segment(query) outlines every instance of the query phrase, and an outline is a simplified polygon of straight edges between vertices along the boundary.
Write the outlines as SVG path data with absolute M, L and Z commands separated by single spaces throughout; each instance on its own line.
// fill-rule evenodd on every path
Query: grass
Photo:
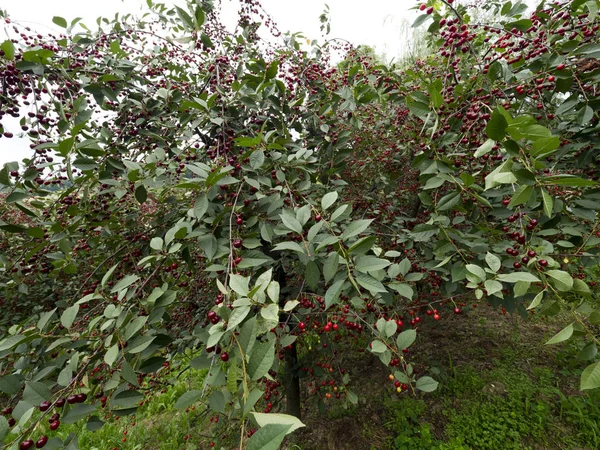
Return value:
M 397 394 L 387 378 L 388 373 L 381 364 L 355 348 L 344 349 L 345 366 L 350 368 L 352 378 L 351 389 L 359 394 L 360 403 L 346 409 L 342 403 L 332 399 L 321 413 L 306 399 L 303 420 L 307 427 L 292 435 L 283 448 L 291 450 L 420 450 L 575 449 L 579 450 L 600 448 L 600 392 L 580 392 L 577 387 L 579 374 L 586 363 L 575 358 L 583 345 L 572 343 L 550 347 L 543 346 L 545 336 L 552 336 L 562 323 L 528 322 L 482 309 L 424 330 L 416 345 L 415 361 L 438 361 L 426 370 L 441 382 L 437 392 L 412 397 L 407 393 Z M 59 436 L 64 439 L 71 433 L 79 434 L 79 448 L 89 450 L 189 450 L 210 449 L 214 439 L 217 448 L 232 449 L 235 445 L 230 438 L 220 439 L 227 431 L 225 422 L 217 423 L 208 417 L 201 401 L 187 410 L 176 410 L 173 406 L 182 393 L 194 389 L 202 389 L 204 371 L 189 370 L 171 384 L 163 393 L 150 396 L 135 416 L 99 417 L 106 423 L 96 431 L 87 430 L 85 425 L 60 425 Z
M 79 448 L 89 450 L 172 450 L 177 449 L 194 450 L 208 448 L 212 439 L 208 436 L 203 436 L 202 431 L 208 421 L 204 415 L 202 407 L 192 407 L 187 410 L 177 410 L 172 407 L 179 397 L 190 389 L 201 389 L 204 378 L 204 372 L 191 369 L 184 376 L 173 383 L 165 392 L 149 397 L 146 403 L 139 408 L 136 415 L 120 417 L 114 416 L 102 418 L 107 421 L 98 431 L 89 431 L 85 424 L 79 425 L 61 425 L 58 436 L 64 439 L 71 433 L 76 433 L 79 437 Z

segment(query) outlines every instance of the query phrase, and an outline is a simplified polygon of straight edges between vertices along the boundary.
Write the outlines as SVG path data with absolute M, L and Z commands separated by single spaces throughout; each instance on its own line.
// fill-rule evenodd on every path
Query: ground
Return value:
M 579 375 L 586 362 L 578 362 L 575 357 L 582 344 L 545 346 L 545 342 L 565 325 L 566 317 L 547 319 L 525 319 L 485 306 L 480 306 L 423 327 L 411 356 L 415 362 L 426 364 L 422 369 L 441 382 L 435 393 L 412 396 L 408 393 L 397 394 L 388 378 L 389 373 L 378 360 L 366 353 L 358 353 L 344 365 L 351 367 L 352 389 L 360 396 L 359 406 L 346 409 L 332 399 L 326 411 L 315 414 L 316 408 L 305 402 L 303 421 L 308 426 L 290 437 L 284 448 L 307 450 L 436 449 L 591 449 L 600 447 L 598 418 L 600 411 L 597 406 L 598 394 L 581 393 L 578 388 Z

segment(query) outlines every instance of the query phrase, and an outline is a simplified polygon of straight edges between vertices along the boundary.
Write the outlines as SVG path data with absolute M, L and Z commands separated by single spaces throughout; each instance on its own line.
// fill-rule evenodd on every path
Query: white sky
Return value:
M 406 35 L 401 32 L 401 26 L 406 32 L 405 20 L 412 22 L 416 14 L 408 9 L 416 4 L 416 0 L 371 0 L 367 3 L 357 0 L 304 0 L 300 1 L 278 0 L 260 0 L 262 4 L 275 20 L 281 31 L 301 32 L 308 38 L 321 40 L 319 17 L 324 10 L 325 2 L 330 6 L 331 32 L 329 37 L 343 38 L 355 44 L 365 44 L 375 48 L 378 53 L 384 53 L 390 58 L 399 55 L 406 44 Z M 103 0 L 97 1 L 83 0 L 0 0 L 0 8 L 7 11 L 13 22 L 18 22 L 40 32 L 58 32 L 62 30 L 52 23 L 52 16 L 61 16 L 69 22 L 76 17 L 81 17 L 83 22 L 91 29 L 95 28 L 95 19 L 100 16 L 111 18 L 118 12 L 122 15 L 128 13 L 136 14 L 146 10 L 146 0 Z M 17 122 L 8 122 L 4 120 L 6 130 L 14 133 L 15 137 L 11 139 L 0 138 L 0 168 L 5 162 L 21 160 L 31 155 L 28 139 L 19 139 L 15 136 L 21 131 Z M 238 0 L 222 0 L 225 23 L 235 23 Z M 183 3 L 170 0 L 155 0 L 155 3 Z M 0 27 L 0 42 L 7 38 Z

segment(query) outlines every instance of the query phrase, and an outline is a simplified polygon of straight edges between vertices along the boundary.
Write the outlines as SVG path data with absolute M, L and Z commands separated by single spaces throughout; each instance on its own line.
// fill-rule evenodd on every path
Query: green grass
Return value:
M 85 424 L 77 425 L 60 425 L 58 436 L 64 439 L 71 433 L 77 433 L 80 449 L 91 450 L 110 450 L 114 448 L 121 450 L 169 450 L 180 449 L 191 450 L 207 448 L 212 439 L 208 436 L 202 436 L 203 424 L 209 420 L 203 415 L 204 409 L 199 403 L 197 408 L 193 407 L 187 411 L 174 409 L 173 405 L 182 394 L 193 389 L 201 389 L 204 378 L 204 372 L 191 369 L 187 372 L 163 393 L 149 397 L 149 401 L 139 408 L 136 415 L 119 417 L 113 416 L 107 419 L 100 417 L 105 423 L 98 431 L 89 431 Z
M 558 387 L 562 381 L 555 371 L 549 367 L 534 365 L 530 371 L 525 371 L 517 364 L 521 355 L 518 347 L 507 347 L 488 370 L 477 370 L 470 366 L 450 367 L 440 390 L 433 396 L 424 400 L 407 397 L 400 400 L 386 402 L 387 413 L 390 417 L 385 426 L 393 434 L 389 441 L 389 448 L 398 450 L 419 449 L 429 450 L 438 449 L 456 450 L 469 449 L 493 450 L 498 449 L 591 449 L 600 448 L 600 392 L 565 394 Z M 572 358 L 577 349 L 571 349 L 568 356 Z M 437 423 L 437 438 L 432 435 Z

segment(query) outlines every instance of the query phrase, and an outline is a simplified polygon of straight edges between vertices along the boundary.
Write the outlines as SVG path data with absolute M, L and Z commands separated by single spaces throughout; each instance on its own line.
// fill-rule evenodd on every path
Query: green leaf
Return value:
M 588 361 L 594 359 L 598 353 L 598 349 L 596 344 L 595 342 L 591 342 L 582 349 L 576 356 L 577 359 L 584 361 Z
M 488 295 L 492 295 L 496 293 L 501 291 L 503 288 L 503 284 L 495 280 L 485 280 L 484 285 Z
M 185 409 L 191 406 L 202 398 L 202 392 L 199 390 L 192 390 L 186 392 L 180 396 L 174 406 L 174 408 L 179 409 Z
M 287 212 L 282 213 L 280 216 L 285 227 L 292 231 L 293 231 L 299 234 L 302 234 L 302 226 L 301 224 L 295 216 L 293 216 Z
M 391 262 L 385 259 L 378 258 L 374 256 L 362 256 L 355 259 L 355 268 L 360 271 L 365 273 L 369 272 L 376 271 L 383 269 L 389 266 Z
M 332 252 L 328 257 L 325 262 L 323 266 L 323 274 L 326 285 L 334 277 L 337 272 L 339 264 L 339 254 L 336 252 Z
M 495 255 L 491 253 L 487 252 L 485 259 L 490 269 L 495 273 L 496 273 L 500 270 L 501 266 L 501 260 Z
M 127 288 L 134 283 L 139 280 L 139 276 L 135 275 L 127 275 L 122 279 L 112 288 L 110 292 L 114 293 L 118 292 Z
M 256 343 L 254 346 L 247 365 L 247 375 L 253 380 L 257 380 L 265 376 L 270 369 L 274 361 L 274 341 L 270 341 L 272 342 Z
M 583 372 L 581 376 L 580 385 L 580 389 L 583 390 L 595 389 L 600 387 L 600 362 L 597 362 L 586 367 Z
M 337 303 L 342 290 L 343 285 L 345 280 L 342 279 L 332 284 L 326 292 L 325 297 L 325 309 L 327 309 L 331 306 Z
M 246 416 L 254 406 L 259 399 L 264 395 L 264 391 L 260 390 L 261 389 L 254 388 L 250 393 L 247 398 L 243 408 L 243 415 Z
M 543 298 L 543 295 L 544 291 L 538 293 L 527 308 L 527 310 L 531 310 L 536 308 L 541 302 Z
M 396 344 L 398 349 L 402 350 L 407 348 L 415 342 L 417 335 L 416 331 L 412 329 L 406 330 L 399 334 L 396 340 Z
M 52 396 L 50 389 L 44 384 L 39 382 L 26 382 L 25 389 L 23 395 L 23 400 L 32 405 L 37 405 L 44 401 L 49 401 Z
M 229 281 L 229 285 L 232 290 L 238 294 L 244 297 L 248 296 L 249 290 L 249 284 L 250 278 L 246 277 L 236 274 L 231 274 Z
M 543 202 L 544 213 L 548 218 L 552 218 L 553 204 L 553 199 L 545 188 L 541 190 L 542 194 L 542 198 Z
M 0 391 L 6 393 L 4 394 L 13 395 L 17 394 L 21 391 L 22 385 L 22 376 L 12 375 L 7 375 L 0 378 Z
M 515 193 L 514 193 L 508 206 L 508 208 L 513 208 L 516 206 L 524 204 L 528 202 L 531 197 L 533 193 L 534 187 L 532 186 L 524 185 L 519 187 Z
M 106 423 L 102 421 L 96 416 L 91 416 L 86 424 L 86 429 L 89 431 L 94 432 L 99 430 Z
M 205 15 L 203 9 L 198 5 L 195 10 L 195 25 L 196 30 L 200 30 L 205 20 Z
M 313 261 L 309 261 L 306 267 L 304 277 L 308 286 L 312 289 L 316 289 L 320 280 L 320 272 L 317 264 Z
M 380 354 L 385 352 L 387 349 L 386 345 L 381 341 L 377 340 L 374 340 L 371 344 L 371 351 L 376 354 Z
M 485 270 L 481 267 L 477 265 L 473 264 L 467 264 L 466 267 L 467 271 L 471 274 L 477 278 L 478 282 L 482 282 L 482 281 L 486 280 L 487 276 Z
M 68 25 L 66 20 L 63 18 L 58 16 L 54 16 L 52 19 L 52 22 L 57 25 L 63 28 L 67 28 Z
M 104 357 L 104 362 L 111 367 L 114 364 L 118 357 L 119 353 L 119 349 L 118 344 L 115 344 L 109 348 L 106 353 Z
M 415 385 L 418 390 L 420 390 L 424 392 L 432 392 L 436 390 L 438 386 L 439 383 L 432 378 L 427 376 L 425 376 L 418 379 L 417 380 Z
M 392 283 L 388 286 L 393 289 L 397 292 L 402 296 L 410 300 L 412 300 L 414 294 L 414 290 L 413 289 L 410 285 L 403 283 Z
M 531 148 L 530 154 L 535 157 L 546 156 L 551 153 L 555 150 L 559 148 L 560 144 L 560 138 L 557 136 L 553 136 L 551 137 L 541 138 L 534 142 Z
M 4 53 L 4 58 L 9 60 L 13 60 L 14 58 L 15 53 L 15 49 L 14 45 L 11 40 L 5 40 L 0 46 L 0 51 L 1 49 Z
M 378 293 L 384 293 L 388 292 L 384 285 L 380 281 L 369 275 L 360 273 L 355 277 L 358 284 L 368 290 L 372 294 L 374 295 Z
M 144 186 L 143 185 L 139 185 L 136 189 L 134 194 L 137 201 L 141 204 L 143 204 L 147 199 L 148 195 L 146 190 Z
M 321 201 L 321 205 L 323 210 L 327 210 L 328 208 L 334 204 L 338 197 L 338 195 L 337 191 L 333 191 L 324 195 Z
M 113 409 L 118 408 L 127 409 L 137 407 L 140 401 L 144 400 L 144 395 L 136 390 L 126 390 L 120 392 L 113 396 L 111 402 L 111 406 Z
M 487 139 L 475 152 L 473 156 L 476 158 L 478 158 L 490 152 L 496 144 L 496 142 L 492 139 Z
M 283 440 L 290 430 L 292 425 L 276 424 L 267 424 L 254 433 L 247 443 L 246 450 L 278 450 Z
M 41 314 L 39 319 L 37 323 L 37 328 L 41 331 L 43 331 L 46 326 L 57 310 L 57 307 L 52 310 Z
M 127 349 L 127 353 L 134 354 L 140 353 L 148 347 L 156 338 L 156 336 L 139 336 L 129 342 Z
M 209 398 L 209 405 L 212 410 L 221 414 L 225 414 L 225 397 L 223 392 L 219 391 L 213 391 Z
M 153 237 L 155 238 L 152 238 L 150 243 L 150 247 L 155 250 L 160 251 L 163 249 L 164 242 L 162 238 L 158 237 Z
M 276 245 L 273 249 L 273 251 L 289 250 L 298 252 L 302 254 L 305 254 L 305 249 L 296 242 L 290 241 L 285 241 L 287 242 L 282 242 Z
M 73 424 L 95 412 L 97 408 L 95 405 L 87 404 L 76 404 L 71 407 L 71 409 L 60 419 L 62 423 L 67 424 Z
M 451 209 L 458 205 L 461 201 L 461 197 L 460 193 L 455 191 L 448 194 L 442 197 L 438 202 L 436 208 L 439 211 L 446 211 Z
M 131 321 L 126 327 L 125 332 L 123 336 L 124 340 L 128 341 L 139 331 L 143 328 L 146 323 L 148 319 L 148 316 L 138 316 Z
M 285 414 L 271 413 L 265 413 L 251 412 L 252 415 L 257 424 L 261 427 L 263 427 L 269 424 L 275 424 L 288 425 L 291 427 L 288 433 L 290 433 L 300 428 L 305 426 L 299 419 L 293 416 Z
M 554 176 L 547 176 L 540 179 L 547 185 L 553 185 L 575 187 L 598 186 L 600 183 L 593 181 L 570 175 L 558 175 Z
M 342 238 L 344 241 L 350 238 L 358 235 L 367 229 L 371 223 L 375 219 L 363 219 L 352 222 L 349 226 L 347 226 L 343 233 Z
M 519 281 L 534 282 L 540 282 L 541 280 L 532 274 L 525 272 L 516 272 L 508 274 L 502 274 L 498 275 L 498 280 L 503 282 L 514 283 Z
M 4 416 L 0 416 L 0 442 L 3 442 L 5 437 L 7 436 L 10 430 L 10 428 L 7 420 Z
M 186 29 L 190 30 L 194 30 L 195 29 L 194 22 L 191 17 L 186 11 L 181 8 L 177 6 L 175 6 L 175 8 L 179 17 L 183 23 Z
M 492 112 L 491 118 L 488 122 L 485 129 L 486 134 L 489 138 L 494 140 L 499 141 L 503 140 L 506 134 L 506 130 L 508 123 L 506 119 L 502 113 L 497 109 Z
M 569 273 L 563 271 L 557 270 L 548 270 L 546 273 L 547 276 L 551 278 L 551 281 L 553 285 L 558 291 L 565 292 L 572 290 L 573 286 L 573 279 Z
M 209 206 L 209 203 L 206 194 L 202 194 L 197 198 L 193 208 L 193 213 L 195 218 L 199 220 L 203 218 L 207 211 Z
M 238 326 L 246 317 L 250 311 L 250 306 L 243 306 L 239 307 L 235 307 L 228 321 L 227 331 L 231 330 Z M 278 305 L 273 305 L 276 307 Z
M 569 339 L 573 334 L 574 330 L 573 324 L 570 324 L 545 343 L 547 345 L 559 343 Z
M 64 310 L 61 316 L 61 323 L 66 329 L 70 329 L 74 322 L 79 310 L 79 304 L 76 304 Z
M 127 360 L 123 359 L 121 366 L 121 373 L 123 378 L 130 384 L 134 386 L 139 387 L 138 379 L 136 374 L 134 370 Z

